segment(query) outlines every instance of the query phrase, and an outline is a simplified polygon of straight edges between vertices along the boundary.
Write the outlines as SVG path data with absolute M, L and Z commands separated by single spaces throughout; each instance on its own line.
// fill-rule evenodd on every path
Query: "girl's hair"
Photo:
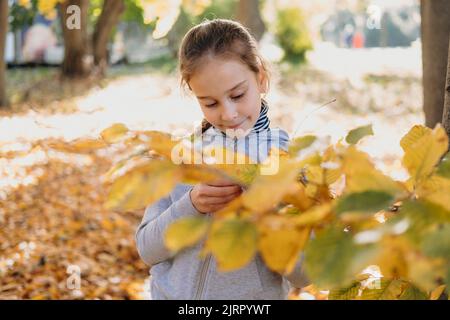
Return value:
M 239 23 L 231 20 L 223 19 L 216 19 L 212 20 L 206 20 L 190 29 L 183 38 L 179 51 L 179 69 L 181 76 L 180 86 L 185 88 L 187 86 L 190 90 L 189 82 L 196 69 L 202 63 L 201 59 L 208 55 L 223 58 L 233 58 L 238 60 L 248 66 L 250 70 L 257 74 L 260 72 L 260 66 L 265 73 L 268 87 L 269 85 L 269 72 L 267 63 L 258 52 L 257 46 L 257 42 L 247 29 Z M 202 133 L 212 126 L 211 124 L 203 118 L 201 128 Z

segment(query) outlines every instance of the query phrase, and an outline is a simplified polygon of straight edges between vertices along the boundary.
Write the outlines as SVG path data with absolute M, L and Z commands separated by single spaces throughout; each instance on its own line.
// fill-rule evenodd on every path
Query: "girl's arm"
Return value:
M 164 233 L 167 227 L 175 220 L 184 216 L 193 216 L 202 214 L 193 207 L 190 197 L 190 191 L 193 186 L 180 184 L 176 186 L 169 196 L 163 198 L 156 203 L 146 208 L 143 219 L 136 232 L 135 237 L 138 253 L 145 263 L 150 266 L 166 260 L 170 258 L 173 254 L 164 246 Z

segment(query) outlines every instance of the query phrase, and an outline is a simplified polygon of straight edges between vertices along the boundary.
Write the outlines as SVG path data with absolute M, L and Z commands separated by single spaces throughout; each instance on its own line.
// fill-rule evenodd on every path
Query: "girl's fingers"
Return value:
M 241 192 L 236 192 L 238 193 L 234 193 L 227 196 L 221 197 L 205 197 L 204 204 L 207 205 L 225 204 L 229 202 L 241 194 Z
M 220 187 L 205 185 L 200 192 L 200 195 L 212 197 L 221 197 L 229 195 L 240 191 L 241 189 L 242 188 L 238 185 L 228 186 L 222 186 Z
M 220 179 L 207 183 L 210 186 L 218 186 L 216 187 L 223 186 L 233 186 L 237 184 L 232 181 L 224 178 L 225 179 Z

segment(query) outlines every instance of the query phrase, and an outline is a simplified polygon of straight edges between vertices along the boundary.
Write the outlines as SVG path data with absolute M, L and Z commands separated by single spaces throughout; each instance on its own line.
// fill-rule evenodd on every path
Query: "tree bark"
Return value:
M 265 25 L 261 17 L 260 12 L 260 6 L 259 0 L 240 0 L 238 4 L 237 11 L 237 20 L 250 30 L 251 33 L 255 38 L 258 42 L 261 39 L 266 29 Z
M 424 99 L 424 109 L 426 124 L 429 127 L 433 127 L 442 120 L 447 64 L 447 53 L 449 44 L 450 22 L 450 1 L 446 0 L 421 0 L 422 34 L 423 77 Z
M 4 55 L 6 43 L 6 37 L 8 29 L 8 1 L 0 1 L 0 107 L 7 107 L 6 84 L 6 74 L 5 76 L 6 70 L 5 57 Z
M 111 33 L 113 29 L 117 24 L 121 15 L 125 9 L 125 4 L 123 0 L 104 0 L 104 2 L 101 15 L 95 27 L 93 38 L 93 45 L 94 65 L 98 68 L 99 74 L 104 75 L 108 64 L 109 57 L 108 50 L 108 43 Z
M 445 99 L 444 108 L 443 112 L 442 123 L 446 131 L 449 138 L 449 151 L 450 149 L 450 34 L 449 37 L 449 45 L 447 57 L 447 71 L 446 78 L 445 95 Z
M 88 75 L 88 64 L 87 45 L 88 41 L 87 32 L 88 4 L 89 6 L 88 0 L 68 0 L 60 4 L 62 21 L 62 26 L 64 42 L 64 59 L 61 72 L 63 77 L 70 78 L 84 77 Z M 68 29 L 67 22 L 71 15 L 67 12 L 67 8 L 72 5 L 77 5 L 80 9 L 80 28 Z

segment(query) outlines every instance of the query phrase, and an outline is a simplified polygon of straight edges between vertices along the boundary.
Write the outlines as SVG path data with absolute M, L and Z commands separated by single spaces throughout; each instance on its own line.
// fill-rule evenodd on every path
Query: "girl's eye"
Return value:
M 244 93 L 239 95 L 231 98 L 234 100 L 237 100 L 243 97 L 244 95 Z
M 218 103 L 211 103 L 213 104 L 204 105 L 209 108 L 209 107 L 213 107 Z

